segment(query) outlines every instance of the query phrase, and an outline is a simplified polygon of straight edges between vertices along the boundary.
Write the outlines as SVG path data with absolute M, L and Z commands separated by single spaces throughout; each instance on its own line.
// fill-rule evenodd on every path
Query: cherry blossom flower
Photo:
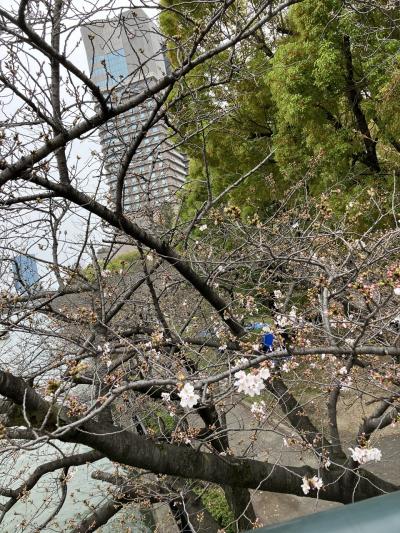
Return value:
M 398 287 L 394 287 L 393 292 L 395 296 L 400 296 L 400 286 L 396 286 Z
M 200 399 L 200 396 L 194 392 L 194 388 L 192 384 L 186 382 L 184 386 L 178 394 L 180 398 L 181 398 L 180 403 L 182 407 L 185 407 L 192 408 L 197 404 L 199 399 Z
M 103 346 L 100 345 L 97 347 L 98 351 L 104 352 L 102 353 L 105 355 L 107 355 L 111 353 L 111 350 L 110 345 L 107 341 Z
M 276 323 L 279 328 L 284 328 L 290 324 L 290 322 L 288 318 L 285 316 L 280 314 L 276 316 Z
M 346 375 L 348 372 L 346 367 L 344 366 L 340 368 L 338 372 L 338 373 L 342 375 Z
M 298 367 L 299 365 L 300 364 L 295 361 L 288 361 L 290 362 L 286 362 L 282 365 L 281 370 L 286 373 L 290 372 L 289 371 L 294 369 Z
M 304 494 L 307 495 L 310 491 L 311 488 L 309 482 L 308 478 L 305 475 L 302 479 L 303 483 L 302 482 L 301 487 L 302 489 Z
M 171 401 L 171 397 L 170 393 L 162 392 L 161 395 L 161 399 L 166 402 L 167 402 L 167 403 Z
M 198 229 L 200 229 L 198 230 L 202 232 L 206 230 L 207 228 L 207 224 L 205 224 L 201 225 Z
M 381 450 L 377 448 L 363 448 L 358 446 L 354 448 L 349 448 L 353 460 L 361 464 L 365 464 L 371 461 L 377 462 L 381 460 L 382 456 Z
M 243 371 L 235 372 L 235 380 L 234 386 L 238 388 L 238 392 L 242 392 L 252 397 L 260 394 L 265 387 L 263 380 L 258 374 L 247 374 Z
M 322 488 L 323 484 L 322 478 L 315 476 L 314 475 L 312 479 L 311 477 L 310 483 L 313 487 L 314 489 L 319 490 Z
M 286 373 L 288 373 L 290 370 L 288 363 L 285 362 L 282 366 L 281 370 Z
M 274 296 L 277 300 L 282 299 L 283 295 L 281 291 L 278 289 L 279 290 L 274 290 L 273 292 Z
M 302 479 L 303 483 L 301 485 L 302 490 L 305 495 L 308 495 L 311 489 L 314 489 L 318 491 L 322 488 L 323 484 L 322 478 L 315 476 L 311 477 L 313 478 L 309 478 L 305 475 Z
M 295 323 L 297 320 L 297 308 L 294 306 L 292 306 L 290 311 L 289 314 L 289 318 L 292 323 Z
M 341 385 L 340 386 L 341 390 L 345 390 L 350 388 L 352 385 L 353 384 L 351 376 L 347 376 L 346 378 L 341 381 Z
M 252 414 L 259 420 L 265 419 L 266 415 L 265 409 L 266 407 L 264 400 L 259 402 L 256 402 L 252 404 L 251 409 Z
M 271 373 L 268 367 L 263 367 L 259 370 L 258 374 L 263 380 L 267 380 L 271 377 Z

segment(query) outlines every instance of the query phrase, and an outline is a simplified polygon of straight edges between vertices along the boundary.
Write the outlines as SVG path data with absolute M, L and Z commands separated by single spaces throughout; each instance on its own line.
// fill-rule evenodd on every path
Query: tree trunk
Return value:
M 223 488 L 228 504 L 234 515 L 236 521 L 235 526 L 237 532 L 248 530 L 253 528 L 257 518 L 251 501 L 250 491 L 247 489 L 224 485 Z

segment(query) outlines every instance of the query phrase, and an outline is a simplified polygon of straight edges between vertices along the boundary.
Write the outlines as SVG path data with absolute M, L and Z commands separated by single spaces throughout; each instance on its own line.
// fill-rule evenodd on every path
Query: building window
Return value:
M 128 75 L 128 69 L 125 57 L 124 49 L 120 49 L 104 55 L 97 55 L 94 59 L 95 67 L 93 71 L 93 78 L 98 78 L 105 77 L 105 79 L 98 80 L 98 84 L 101 88 L 105 88 L 107 85 L 107 81 L 109 87 L 116 84 Z

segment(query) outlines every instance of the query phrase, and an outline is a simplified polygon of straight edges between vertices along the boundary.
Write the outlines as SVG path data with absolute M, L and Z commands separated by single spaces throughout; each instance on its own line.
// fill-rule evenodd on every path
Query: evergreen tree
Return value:
M 365 202 L 373 210 L 372 198 L 377 195 L 390 197 L 400 158 L 399 103 L 399 67 L 400 33 L 396 23 L 400 14 L 399 8 L 387 2 L 372 6 L 365 4 L 345 4 L 339 0 L 318 1 L 307 0 L 292 7 L 273 33 L 266 35 L 261 31 L 235 53 L 230 62 L 225 58 L 219 59 L 214 68 L 219 75 L 217 87 L 213 87 L 199 99 L 196 94 L 176 110 L 176 115 L 185 116 L 184 134 L 190 138 L 185 144 L 191 160 L 186 208 L 191 215 L 208 198 L 207 182 L 215 197 L 227 186 L 249 171 L 274 150 L 273 157 L 224 198 L 222 202 L 240 205 L 244 216 L 256 211 L 261 217 L 267 216 L 272 205 L 282 197 L 283 193 L 294 186 L 317 198 L 324 194 L 329 195 L 329 203 L 335 216 L 347 215 L 352 223 L 365 223 Z M 185 37 L 184 24 L 170 13 L 163 30 L 171 35 L 172 29 Z M 215 74 L 204 70 L 193 75 L 193 87 L 211 78 Z M 229 76 L 229 83 L 223 84 L 224 76 Z

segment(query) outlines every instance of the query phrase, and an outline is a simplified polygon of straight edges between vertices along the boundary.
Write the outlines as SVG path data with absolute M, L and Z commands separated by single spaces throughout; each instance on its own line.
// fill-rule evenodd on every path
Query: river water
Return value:
M 46 533 L 66 533 L 73 530 L 75 525 L 81 520 L 91 514 L 92 510 L 110 498 L 107 492 L 109 485 L 104 482 L 95 480 L 90 476 L 95 470 L 114 471 L 116 467 L 108 460 L 104 459 L 96 463 L 70 468 L 66 501 L 54 520 L 44 528 L 40 527 L 53 512 L 60 500 L 61 490 L 59 481 L 60 471 L 44 476 L 32 491 L 19 501 L 6 515 L 0 526 L 0 533 L 35 533 L 39 531 Z M 26 450 L 5 452 L 0 447 L 0 486 L 8 488 L 16 488 L 25 481 L 37 466 L 60 457 L 62 453 L 81 453 L 89 450 L 84 447 L 56 442 L 60 451 L 49 445 L 42 446 L 36 450 Z M 47 340 L 42 337 L 34 340 L 30 334 L 29 341 L 24 333 L 13 333 L 10 337 L 0 339 L 0 369 L 14 371 L 18 375 L 24 375 L 26 369 L 38 367 L 48 353 Z M 104 533 L 150 533 L 153 529 L 150 522 L 138 513 L 134 506 L 128 506 L 125 510 L 118 513 L 109 523 L 97 531 Z M 4 504 L 8 499 L 0 496 L 0 504 Z M 125 519 L 122 526 L 121 519 Z

